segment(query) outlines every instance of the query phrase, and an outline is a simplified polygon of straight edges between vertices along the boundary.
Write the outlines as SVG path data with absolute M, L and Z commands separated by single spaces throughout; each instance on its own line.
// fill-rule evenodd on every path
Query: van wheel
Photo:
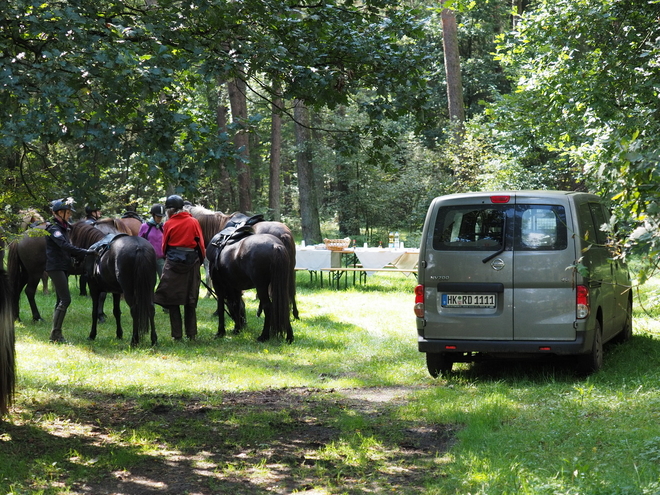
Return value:
M 622 330 L 614 337 L 613 341 L 617 343 L 623 343 L 629 341 L 632 337 L 633 331 L 632 308 L 632 302 L 629 298 L 628 301 L 626 311 L 626 319 L 623 326 Z
M 427 352 L 426 357 L 427 367 L 430 374 L 433 378 L 437 378 L 439 376 L 444 376 L 451 372 L 453 361 L 447 353 L 431 353 Z
M 589 354 L 581 356 L 580 367 L 583 372 L 587 374 L 595 373 L 601 369 L 603 362 L 603 349 L 602 332 L 600 322 L 596 320 L 593 343 L 592 348 Z

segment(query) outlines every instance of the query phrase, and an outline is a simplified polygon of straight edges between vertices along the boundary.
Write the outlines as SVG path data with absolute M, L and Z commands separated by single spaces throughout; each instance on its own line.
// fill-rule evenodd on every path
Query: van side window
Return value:
M 553 205 L 516 205 L 516 230 L 514 246 L 514 250 L 562 250 L 567 248 L 567 231 L 565 210 L 563 206 Z
M 597 203 L 584 203 L 580 205 L 580 213 L 579 217 L 581 230 L 584 232 L 584 240 L 588 244 L 599 246 L 603 246 L 607 244 L 608 240 L 608 232 L 601 230 L 602 225 L 607 223 L 603 209 L 601 204 Z
M 596 233 L 596 242 L 600 245 L 604 245 L 608 244 L 608 232 L 602 229 L 607 222 L 603 210 L 602 205 L 598 203 L 589 203 L 589 205 L 594 221 Z
M 447 250 L 494 251 L 500 249 L 502 242 L 502 234 L 505 223 L 506 206 L 495 206 L 477 205 L 461 206 L 439 207 L 433 234 L 433 248 L 440 251 Z

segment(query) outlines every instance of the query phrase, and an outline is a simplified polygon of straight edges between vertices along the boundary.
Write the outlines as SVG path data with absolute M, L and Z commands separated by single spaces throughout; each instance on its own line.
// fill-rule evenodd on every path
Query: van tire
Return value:
M 581 357 L 580 364 L 580 369 L 583 373 L 588 374 L 595 373 L 601 369 L 603 362 L 603 345 L 601 325 L 599 320 L 596 320 L 594 331 L 593 341 L 591 350 L 588 354 L 580 356 Z
M 427 368 L 431 376 L 434 378 L 441 376 L 445 376 L 451 372 L 453 365 L 453 361 L 448 353 L 435 353 L 427 352 L 426 355 Z
M 622 330 L 614 337 L 613 342 L 618 343 L 624 343 L 628 341 L 632 338 L 633 332 L 632 306 L 632 299 L 628 299 L 626 311 L 626 319 L 623 326 Z

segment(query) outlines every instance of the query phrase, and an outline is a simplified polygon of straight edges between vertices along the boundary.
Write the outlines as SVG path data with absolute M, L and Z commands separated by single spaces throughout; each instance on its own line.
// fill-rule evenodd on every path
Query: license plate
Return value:
M 449 308 L 496 308 L 496 294 L 477 294 L 479 295 L 471 294 L 442 294 L 441 299 L 441 306 Z

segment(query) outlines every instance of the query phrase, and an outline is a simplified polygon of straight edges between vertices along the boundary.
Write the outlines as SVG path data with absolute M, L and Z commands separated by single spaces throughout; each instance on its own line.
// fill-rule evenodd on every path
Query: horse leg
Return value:
M 48 295 L 49 294 L 48 283 L 49 278 L 47 272 L 43 272 L 41 276 L 42 287 L 42 291 L 44 295 Z
M 97 289 L 91 286 L 90 287 L 90 293 L 92 301 L 92 325 L 89 337 L 87 338 L 90 340 L 95 340 L 97 333 L 97 325 L 98 321 L 97 318 L 99 303 L 99 293 Z
M 32 315 L 33 321 L 43 321 L 37 306 L 36 303 L 35 298 L 38 286 L 40 280 L 40 276 L 36 277 L 31 277 L 28 281 L 24 291 L 30 307 Z
M 256 339 L 260 342 L 268 341 L 271 335 L 272 319 L 273 306 L 269 296 L 268 290 L 268 286 L 262 288 L 257 288 L 257 295 L 260 301 L 259 305 L 263 307 L 264 313 L 264 324 L 261 335 Z
M 152 346 L 155 346 L 157 342 L 157 336 L 155 326 L 155 308 L 153 303 L 149 309 L 149 317 L 151 333 L 151 342 Z
M 138 320 L 139 307 L 134 303 L 130 308 L 130 312 L 132 319 L 133 325 L 133 329 L 131 341 L 130 345 L 133 347 L 139 345 L 140 338 L 139 329 L 139 318 Z
M 236 303 L 232 307 L 230 312 L 232 318 L 234 322 L 234 327 L 233 334 L 239 334 L 242 329 L 246 328 L 247 322 L 245 305 L 241 292 L 236 296 L 237 298 Z
M 104 323 L 106 320 L 106 316 L 104 312 L 104 306 L 107 294 L 106 292 L 101 292 L 98 296 L 98 303 L 99 301 L 98 307 L 97 316 L 99 323 Z
M 121 294 L 113 293 L 113 314 L 115 318 L 116 322 L 116 335 L 117 339 L 123 339 L 123 329 L 121 323 L 121 307 L 120 309 Z

